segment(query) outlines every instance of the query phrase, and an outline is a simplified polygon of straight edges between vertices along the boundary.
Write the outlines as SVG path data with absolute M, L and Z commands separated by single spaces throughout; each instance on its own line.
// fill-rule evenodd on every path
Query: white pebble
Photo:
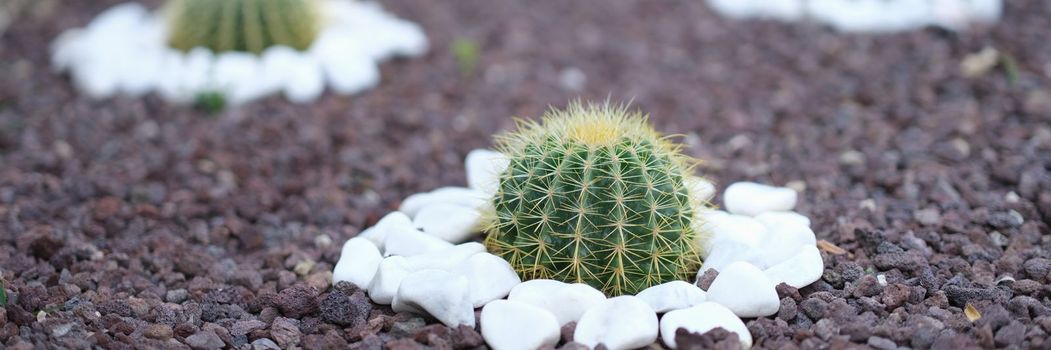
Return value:
M 480 314 L 481 333 L 488 346 L 496 350 L 531 350 L 556 345 L 560 338 L 560 326 L 556 318 L 548 311 L 528 304 L 505 300 L 496 300 L 485 305 Z
M 737 335 L 742 343 L 742 347 L 746 349 L 750 348 L 752 344 L 752 337 L 744 322 L 726 307 L 714 302 L 705 302 L 690 308 L 672 311 L 665 314 L 660 321 L 660 333 L 664 344 L 670 348 L 677 348 L 675 337 L 676 332 L 679 328 L 683 328 L 690 332 L 703 334 L 715 328 L 722 328 Z
M 308 55 L 301 55 L 301 58 L 289 66 L 283 90 L 286 97 L 290 102 L 301 104 L 316 100 L 324 91 L 325 83 L 324 74 L 321 65 L 315 57 Z
M 774 285 L 760 269 L 746 262 L 735 262 L 723 269 L 712 283 L 707 292 L 708 300 L 721 304 L 734 312 L 737 316 L 745 318 L 768 316 L 777 313 L 780 303 Z
M 212 88 L 224 92 L 228 102 L 234 105 L 242 104 L 257 97 L 258 87 L 262 82 L 263 72 L 261 62 L 256 55 L 243 52 L 224 52 L 217 55 L 213 68 L 210 84 Z
M 473 238 L 478 231 L 477 227 L 481 216 L 478 209 L 454 204 L 436 203 L 424 207 L 417 213 L 413 220 L 414 226 L 427 234 L 452 243 L 459 243 Z
M 776 187 L 750 182 L 736 182 L 726 188 L 723 198 L 724 204 L 730 213 L 750 216 L 754 216 L 765 212 L 776 211 L 790 211 L 795 207 L 797 199 L 796 191 L 786 187 Z
M 811 227 L 811 220 L 806 216 L 793 211 L 773 211 L 771 212 L 765 212 L 756 216 L 755 219 L 768 227 L 775 227 L 784 224 L 796 224 Z
M 408 216 L 401 212 L 396 211 L 388 214 L 379 220 L 376 224 L 360 233 L 359 236 L 368 239 L 374 243 L 381 251 L 385 250 L 385 245 L 388 235 L 398 227 L 410 229 L 414 228 L 412 221 Z
M 521 279 L 507 261 L 497 256 L 487 253 L 480 253 L 472 256 L 455 268 L 457 273 L 466 277 L 470 282 L 471 289 L 470 294 L 473 307 L 481 307 L 494 300 L 506 297 L 512 288 L 521 283 Z
M 397 255 L 402 256 L 412 256 L 436 251 L 451 247 L 452 244 L 436 237 L 428 235 L 413 228 L 397 227 L 393 227 L 385 242 L 385 249 L 384 254 L 387 256 Z
M 508 300 L 534 305 L 550 312 L 558 319 L 560 326 L 580 319 L 581 315 L 590 308 L 603 302 L 606 298 L 603 293 L 592 287 L 582 283 L 569 284 L 558 281 L 538 279 L 524 282 L 511 289 Z
M 499 187 L 499 176 L 505 171 L 509 164 L 509 159 L 501 153 L 484 149 L 476 149 L 468 153 L 465 160 L 465 164 L 467 180 L 469 187 L 487 194 L 492 195 L 496 193 Z
M 310 51 L 318 60 L 322 66 L 326 79 L 334 91 L 341 94 L 354 94 L 377 85 L 380 80 L 380 73 L 376 63 L 365 54 L 360 51 L 354 42 L 354 38 L 340 31 L 327 31 L 319 36 L 311 46 Z
M 796 255 L 789 259 L 765 270 L 764 273 L 774 286 L 781 283 L 785 283 L 790 286 L 797 288 L 801 288 L 811 284 L 821 278 L 824 270 L 824 264 L 820 253 L 816 246 L 804 246 Z
M 809 227 L 793 223 L 787 223 L 775 227 L 771 227 L 764 241 L 760 244 L 758 258 L 757 267 L 762 268 L 767 268 L 778 264 L 794 256 L 805 246 L 816 246 L 816 238 L 814 233 Z
M 465 325 L 473 328 L 475 324 L 474 309 L 470 301 L 470 288 L 468 278 L 445 271 L 434 269 L 417 271 L 407 275 L 402 279 L 393 302 L 392 309 L 397 312 L 427 313 L 447 326 L 455 328 L 460 325 Z
M 703 261 L 702 266 L 698 272 L 698 277 L 708 270 L 713 269 L 720 272 L 729 265 L 736 262 L 744 262 L 755 263 L 761 259 L 758 248 L 754 246 L 745 244 L 738 241 L 727 240 L 716 242 L 708 255 Z
M 412 271 L 416 271 L 424 269 L 439 269 L 449 271 L 453 271 L 471 257 L 486 251 L 483 244 L 476 242 L 467 242 L 426 253 L 412 256 L 407 258 L 407 267 Z
M 294 59 L 264 63 L 266 54 L 259 55 L 236 52 L 220 53 L 214 66 L 209 63 L 208 69 L 200 70 L 198 65 L 171 62 L 166 56 L 174 50 L 167 45 L 164 11 L 151 12 L 142 4 L 128 3 L 115 6 L 103 12 L 82 29 L 71 29 L 54 41 L 52 55 L 53 66 L 60 71 L 69 71 L 75 87 L 89 97 L 102 98 L 121 93 L 137 96 L 155 90 L 162 97 L 176 103 L 190 102 L 195 95 L 204 92 L 222 92 L 230 104 L 238 104 L 267 95 L 283 91 L 290 101 L 300 103 L 314 100 L 322 94 L 327 81 L 337 93 L 350 94 L 375 86 L 379 80 L 378 61 L 400 55 L 422 55 L 427 49 L 427 39 L 418 25 L 398 18 L 383 10 L 379 4 L 363 4 L 353 1 L 322 1 L 325 18 L 311 49 L 284 56 Z M 195 47 L 189 54 L 177 52 L 177 61 L 187 61 Z M 251 63 L 235 56 L 252 56 Z M 336 17 L 331 13 L 344 13 Z
M 349 239 L 343 246 L 340 257 L 334 268 L 332 276 L 332 280 L 333 284 L 343 281 L 347 281 L 363 289 L 367 289 L 370 285 L 383 258 L 378 249 L 372 242 L 364 238 L 357 237 Z
M 409 272 L 408 265 L 406 258 L 399 256 L 392 256 L 382 260 L 368 289 L 369 296 L 375 303 L 385 305 L 391 304 L 402 280 Z
M 700 303 L 706 300 L 705 292 L 695 285 L 684 281 L 673 281 L 650 287 L 638 293 L 636 296 L 646 302 L 656 313 L 662 313 L 674 310 L 686 308 Z
M 403 200 L 398 210 L 414 218 L 420 210 L 427 206 L 434 204 L 454 204 L 472 208 L 483 208 L 490 201 L 490 196 L 480 191 L 462 187 L 444 187 L 429 192 L 413 194 Z
M 716 189 L 713 183 L 703 178 L 695 176 L 688 176 L 685 181 L 688 189 L 697 199 L 704 201 L 710 201 L 714 196 L 716 192 Z
M 717 242 L 727 240 L 740 242 L 746 245 L 756 247 L 764 239 L 768 229 L 760 222 L 751 217 L 740 215 L 729 214 L 719 211 L 707 211 L 702 213 L 701 218 L 704 225 L 704 230 L 709 236 L 706 244 L 700 247 L 707 253 L 711 252 L 710 248 Z
M 714 9 L 722 15 L 732 18 L 738 19 L 751 18 L 772 18 L 790 21 L 801 18 L 805 15 L 806 7 L 805 3 L 800 0 L 708 0 L 708 4 Z
M 656 314 L 644 300 L 634 296 L 626 295 L 609 299 L 596 306 L 591 308 L 584 313 L 577 324 L 574 334 L 574 341 L 593 348 L 602 343 L 610 350 L 631 349 L 643 347 L 653 343 L 658 335 L 658 320 Z

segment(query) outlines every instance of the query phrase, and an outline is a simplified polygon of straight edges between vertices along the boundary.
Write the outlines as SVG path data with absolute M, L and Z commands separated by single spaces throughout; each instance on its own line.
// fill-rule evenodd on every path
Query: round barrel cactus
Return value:
M 611 105 L 585 105 L 577 103 L 562 111 L 548 111 L 541 123 L 520 121 L 518 131 L 496 137 L 499 149 L 511 162 L 499 179 L 499 188 L 492 200 L 491 214 L 486 215 L 486 248 L 510 262 L 523 279 L 551 279 L 589 284 L 609 295 L 634 294 L 648 287 L 670 281 L 689 279 L 701 263 L 696 242 L 700 225 L 694 209 L 707 204 L 689 191 L 686 179 L 690 176 L 692 161 L 680 153 L 680 147 L 657 133 L 641 114 Z
M 319 32 L 320 17 L 316 0 L 170 0 L 169 5 L 171 20 L 169 27 L 169 44 L 174 48 L 186 51 L 196 47 L 206 47 L 216 52 L 233 51 L 241 51 L 259 53 L 271 46 L 283 45 L 302 50 L 308 48 Z

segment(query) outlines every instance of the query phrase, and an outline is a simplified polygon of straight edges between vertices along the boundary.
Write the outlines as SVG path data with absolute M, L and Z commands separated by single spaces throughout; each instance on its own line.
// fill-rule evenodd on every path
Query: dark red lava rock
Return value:
M 365 323 L 368 316 L 372 309 L 372 304 L 363 292 L 357 292 L 352 295 L 348 295 L 339 290 L 334 290 L 321 298 L 319 303 L 319 307 L 321 318 L 327 322 L 346 327 L 363 324 Z
M 284 315 L 294 318 L 299 318 L 313 314 L 318 311 L 317 289 L 303 284 L 298 284 L 282 290 L 274 299 L 273 303 Z
M 741 349 L 741 342 L 737 335 L 722 328 L 716 328 L 702 334 L 692 333 L 683 328 L 679 328 L 675 334 L 675 338 L 677 349 L 687 349 L 694 350 L 711 349 L 732 350 Z

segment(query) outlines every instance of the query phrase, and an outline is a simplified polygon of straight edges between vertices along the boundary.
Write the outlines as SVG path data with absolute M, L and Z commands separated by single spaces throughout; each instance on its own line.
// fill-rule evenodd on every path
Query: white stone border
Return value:
M 675 349 L 674 333 L 679 327 L 702 333 L 719 326 L 738 335 L 745 349 L 751 346 L 753 340 L 741 318 L 767 317 L 777 313 L 780 305 L 776 287 L 780 282 L 800 289 L 820 279 L 825 268 L 808 218 L 793 211 L 799 195 L 792 189 L 745 182 L 731 184 L 722 195 L 727 211 L 698 208 L 710 236 L 698 243 L 706 259 L 697 276 L 710 269 L 721 272 L 706 291 L 687 281 L 674 281 L 648 288 L 636 295 L 607 298 L 602 292 L 584 284 L 570 284 L 552 280 L 521 281 L 508 262 L 486 251 L 482 244 L 475 242 L 480 210 L 484 210 L 496 189 L 498 177 L 510 163 L 503 154 L 488 150 L 473 150 L 465 159 L 468 187 L 447 187 L 407 197 L 398 209 L 345 243 L 333 273 L 333 283 L 348 281 L 367 291 L 373 302 L 392 306 L 393 311 L 427 314 L 449 326 L 475 326 L 474 309 L 482 308 L 480 319 L 482 336 L 493 349 L 529 349 L 558 344 L 561 326 L 575 321 L 574 341 L 593 347 L 600 343 L 611 349 L 639 348 L 652 343 L 661 335 L 664 344 Z M 689 179 L 691 190 L 709 200 L 715 192 L 713 184 L 696 177 Z
M 829 25 L 837 30 L 845 32 L 863 32 L 880 33 L 904 31 L 930 26 L 937 26 L 952 30 L 963 30 L 973 23 L 990 23 L 998 21 L 1002 11 L 1002 0 L 708 0 L 709 6 L 724 16 L 737 19 L 758 18 L 768 18 L 791 22 L 795 21 L 810 20 Z
M 156 92 L 165 99 L 177 103 L 190 103 L 199 92 L 219 92 L 225 94 L 228 102 L 235 105 L 281 92 L 292 102 L 303 103 L 312 101 L 319 97 L 327 86 L 339 94 L 349 95 L 374 87 L 380 81 L 378 63 L 395 56 L 420 56 L 428 50 L 427 39 L 418 25 L 395 17 L 384 11 L 376 2 L 347 0 L 324 0 L 322 12 L 325 16 L 322 30 L 310 49 L 301 52 L 284 46 L 271 47 L 260 55 L 238 52 L 214 54 L 208 49 L 198 48 L 186 53 L 167 47 L 166 17 L 161 11 L 151 12 L 141 4 L 127 3 L 115 6 L 98 15 L 87 27 L 70 30 L 57 37 L 52 46 L 52 64 L 57 71 L 69 73 L 77 90 L 92 98 L 101 99 L 120 94 L 135 96 Z

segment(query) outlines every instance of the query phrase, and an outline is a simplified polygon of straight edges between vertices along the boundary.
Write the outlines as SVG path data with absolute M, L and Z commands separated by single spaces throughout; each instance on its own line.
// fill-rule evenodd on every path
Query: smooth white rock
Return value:
M 761 260 L 761 251 L 755 246 L 732 240 L 717 241 L 716 244 L 712 246 L 711 251 L 703 261 L 702 265 L 698 272 L 697 276 L 699 277 L 704 274 L 707 270 L 712 269 L 721 272 L 729 265 L 736 262 L 741 262 L 756 263 Z
M 202 92 L 223 92 L 229 103 L 234 105 L 283 91 L 291 102 L 304 102 L 319 98 L 327 82 L 337 93 L 350 94 L 375 86 L 379 80 L 378 61 L 401 55 L 422 55 L 427 49 L 427 40 L 419 26 L 386 13 L 379 4 L 345 0 L 323 0 L 321 4 L 327 17 L 313 45 L 294 59 L 267 66 L 262 56 L 254 55 L 251 63 L 233 59 L 247 65 L 219 62 L 227 53 L 219 54 L 200 79 L 198 65 L 172 63 L 168 56 L 172 49 L 167 46 L 167 21 L 162 10 L 154 13 L 137 3 L 128 3 L 108 8 L 82 29 L 73 29 L 59 36 L 52 44 L 52 63 L 58 71 L 68 71 L 76 88 L 91 98 L 104 98 L 120 93 L 136 96 L 156 90 L 161 97 L 176 103 L 192 102 L 193 97 Z M 182 62 L 192 54 L 179 53 Z M 327 16 L 335 11 L 343 14 L 338 16 Z M 274 84 L 282 75 L 284 82 Z
M 605 300 L 600 304 L 587 310 L 581 317 L 574 332 L 574 341 L 593 348 L 602 343 L 610 350 L 631 349 L 643 347 L 653 343 L 658 335 L 658 319 L 654 310 L 643 300 L 634 296 L 626 295 Z
M 811 220 L 806 216 L 793 211 L 773 211 L 771 212 L 765 212 L 755 216 L 755 219 L 767 227 L 770 228 L 786 224 L 794 224 L 811 227 Z
M 290 102 L 302 104 L 316 100 L 324 91 L 325 83 L 325 78 L 321 65 L 315 57 L 310 55 L 300 55 L 300 59 L 292 62 L 288 69 L 283 88 L 284 95 Z
M 752 182 L 738 182 L 730 185 L 724 192 L 723 200 L 728 212 L 735 214 L 752 216 L 771 211 L 790 211 L 795 207 L 797 199 L 796 191 L 786 187 L 775 187 Z
M 263 68 L 261 62 L 255 55 L 243 52 L 225 52 L 217 55 L 213 68 L 211 85 L 217 90 L 224 92 L 228 102 L 234 105 L 242 104 L 252 99 L 260 97 L 264 92 Z
M 726 307 L 742 318 L 749 318 L 767 316 L 777 313 L 780 303 L 774 285 L 760 269 L 746 262 L 736 262 L 727 266 L 720 272 L 707 291 L 708 301 L 716 302 Z
M 524 282 L 511 289 L 508 300 L 534 305 L 550 312 L 558 319 L 560 326 L 580 319 L 584 312 L 590 308 L 603 302 L 606 298 L 602 292 L 585 284 L 579 283 L 569 284 L 553 280 L 536 279 Z
M 333 284 L 343 281 L 347 281 L 363 289 L 368 289 L 383 258 L 378 248 L 370 241 L 364 238 L 356 237 L 350 239 L 343 245 L 340 257 L 333 270 L 332 279 Z
M 482 149 L 476 149 L 469 152 L 465 159 L 465 164 L 468 186 L 473 189 L 480 191 L 489 195 L 494 195 L 497 191 L 499 187 L 499 177 L 506 169 L 509 165 L 509 160 L 504 154 L 490 150 Z
M 487 204 L 491 197 L 480 191 L 462 187 L 443 187 L 429 192 L 413 194 L 404 199 L 398 209 L 410 217 L 415 217 L 420 210 L 427 206 L 434 204 L 452 204 L 459 205 L 470 208 L 482 208 Z
M 548 311 L 528 304 L 505 300 L 496 300 L 485 305 L 481 312 L 480 319 L 481 333 L 487 345 L 496 350 L 532 350 L 555 345 L 560 341 L 560 326 L 556 318 Z
M 715 328 L 722 328 L 738 335 L 744 349 L 752 347 L 752 336 L 743 321 L 730 310 L 724 306 L 714 302 L 705 302 L 689 308 L 672 311 L 664 314 L 660 321 L 660 332 L 663 343 L 670 348 L 677 348 L 675 337 L 676 329 L 683 328 L 691 332 L 703 334 Z
M 399 19 L 386 12 L 376 2 L 350 1 L 330 2 L 326 9 L 330 20 L 339 24 L 332 27 L 332 31 L 341 33 L 356 39 L 355 44 L 358 50 L 376 60 L 382 60 L 394 56 L 419 56 L 426 52 L 428 45 L 426 37 L 420 27 L 413 23 Z
M 704 201 L 710 201 L 714 196 L 716 192 L 715 186 L 712 182 L 697 176 L 688 176 L 685 181 L 686 185 L 690 192 L 697 198 Z
M 483 244 L 475 242 L 467 242 L 426 253 L 412 256 L 407 258 L 407 268 L 412 271 L 416 271 L 424 269 L 440 269 L 450 271 L 456 270 L 460 265 L 473 256 L 485 252 L 485 248 Z
M 387 214 L 379 220 L 376 224 L 360 233 L 359 236 L 371 240 L 381 251 L 385 251 L 385 242 L 390 233 L 399 228 L 410 229 L 414 228 L 411 218 L 401 212 L 396 211 Z
M 391 304 L 402 280 L 410 272 L 407 266 L 408 264 L 406 258 L 399 256 L 392 256 L 382 260 L 368 289 L 369 296 L 375 303 L 385 305 Z
M 443 270 L 429 269 L 414 272 L 405 276 L 398 287 L 396 295 L 393 300 L 392 309 L 397 312 L 425 313 L 435 318 L 447 326 L 456 328 L 459 324 L 474 328 L 475 324 L 474 309 L 470 300 L 470 287 L 467 278 Z
M 974 22 L 994 22 L 1000 18 L 1003 6 L 1001 0 L 709 0 L 708 4 L 719 13 L 725 16 L 738 19 L 753 18 L 771 18 L 787 21 L 808 20 L 829 25 L 840 31 L 880 33 L 909 30 L 935 25 L 952 30 L 962 30 Z
M 706 293 L 695 285 L 684 281 L 673 281 L 650 287 L 638 293 L 636 296 L 644 301 L 657 313 L 662 313 L 679 309 L 687 308 L 700 303 L 706 301 Z
M 452 244 L 436 237 L 426 234 L 413 228 L 408 228 L 397 226 L 391 228 L 385 241 L 385 247 L 384 254 L 387 256 L 399 255 L 400 256 L 413 256 L 433 252 L 452 247 Z
M 324 70 L 325 77 L 334 91 L 341 94 L 353 94 L 377 86 L 380 80 L 380 73 L 376 63 L 357 47 L 354 37 L 342 32 L 332 31 L 327 31 L 319 36 L 311 46 L 310 51 L 318 59 Z
M 709 236 L 706 245 L 702 245 L 701 248 L 704 253 L 711 253 L 710 247 L 721 241 L 735 241 L 749 246 L 758 247 L 760 242 L 767 236 L 767 227 L 760 222 L 751 217 L 740 215 L 728 214 L 721 211 L 706 211 L 701 214 L 702 221 L 704 224 L 704 230 Z
M 801 225 L 797 223 L 786 223 L 770 228 L 765 240 L 761 243 L 759 249 L 757 267 L 764 269 L 778 264 L 791 258 L 801 251 L 803 247 L 808 246 L 812 247 L 816 245 L 816 238 L 814 233 L 809 227 Z
M 801 288 L 811 284 L 821 278 L 824 270 L 824 264 L 819 250 L 814 246 L 803 246 L 795 256 L 765 270 L 764 273 L 770 282 L 775 286 L 781 283 L 785 283 L 790 286 L 797 288 Z
M 414 226 L 427 234 L 452 243 L 459 243 L 473 238 L 478 232 L 477 228 L 481 215 L 478 209 L 455 204 L 435 203 L 424 207 L 417 213 L 413 220 Z
M 772 18 L 787 21 L 797 20 L 801 18 L 805 15 L 806 4 L 800 0 L 708 0 L 708 5 L 724 16 L 737 19 L 752 18 Z
M 470 282 L 471 289 L 470 294 L 473 307 L 481 307 L 492 301 L 506 297 L 513 288 L 522 282 L 520 278 L 509 263 L 504 259 L 489 253 L 480 253 L 472 256 L 458 266 L 455 272 L 467 278 Z

